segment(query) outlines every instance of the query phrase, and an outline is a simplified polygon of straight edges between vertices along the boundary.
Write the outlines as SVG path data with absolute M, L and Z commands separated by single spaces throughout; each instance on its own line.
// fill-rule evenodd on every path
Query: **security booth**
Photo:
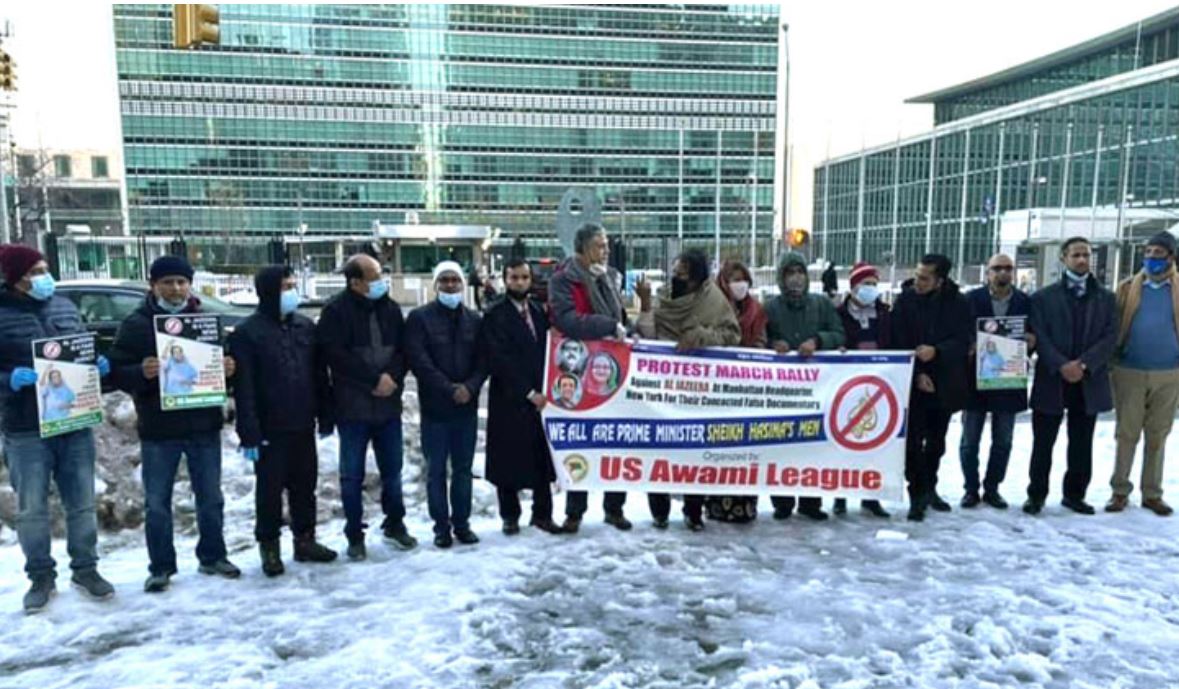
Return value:
M 378 246 L 381 259 L 396 274 L 431 274 L 435 264 L 445 260 L 452 260 L 467 268 L 482 265 L 485 252 L 489 246 L 493 236 L 492 226 L 469 225 L 384 224 L 376 220 L 373 224 L 373 237 Z

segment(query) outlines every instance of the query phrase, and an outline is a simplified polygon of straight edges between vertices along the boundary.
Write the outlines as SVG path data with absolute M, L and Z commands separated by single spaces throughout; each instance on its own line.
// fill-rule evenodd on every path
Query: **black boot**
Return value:
M 285 571 L 281 556 L 281 550 L 280 541 L 276 539 L 274 540 L 259 542 L 259 550 L 263 573 L 268 577 L 274 577 L 282 575 Z
M 839 515 L 845 515 L 847 511 L 847 500 L 844 498 L 837 498 L 834 502 L 833 510 L 834 514 Z
M 862 510 L 867 512 L 878 518 L 887 519 L 891 517 L 890 513 L 886 511 L 878 500 L 865 500 L 861 502 Z
M 337 557 L 337 552 L 316 541 L 314 531 L 300 536 L 296 536 L 294 540 L 294 559 L 298 562 L 315 562 L 324 563 L 334 561 Z
M 353 561 L 362 561 L 366 559 L 367 555 L 365 539 L 365 534 L 362 532 L 357 534 L 351 534 L 347 536 L 348 540 L 347 557 Z

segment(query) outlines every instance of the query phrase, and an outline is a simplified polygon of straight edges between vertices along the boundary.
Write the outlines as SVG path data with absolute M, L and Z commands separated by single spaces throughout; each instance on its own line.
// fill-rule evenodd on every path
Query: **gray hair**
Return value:
M 582 225 L 576 232 L 574 239 L 574 248 L 576 253 L 580 255 L 585 254 L 590 242 L 597 236 L 605 234 L 605 229 L 599 224 L 590 222 Z

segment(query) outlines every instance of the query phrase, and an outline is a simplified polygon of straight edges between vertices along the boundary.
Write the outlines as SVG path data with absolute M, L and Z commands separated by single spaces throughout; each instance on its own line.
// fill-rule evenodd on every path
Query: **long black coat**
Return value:
M 1044 287 L 1031 296 L 1031 327 L 1037 338 L 1037 360 L 1030 405 L 1034 411 L 1054 415 L 1064 414 L 1064 381 L 1058 369 L 1070 360 L 1073 341 L 1073 303 L 1076 299 L 1062 280 Z M 1087 370 L 1082 381 L 1084 400 L 1089 416 L 1113 409 L 1110 375 L 1110 362 L 1115 351 L 1117 337 L 1115 296 L 1090 274 L 1088 278 L 1086 294 L 1079 306 L 1085 312 L 1084 329 L 1077 351 Z
M 550 324 L 543 308 L 529 300 L 528 305 L 536 332 L 534 339 L 514 302 L 506 298 L 487 312 L 483 319 L 480 332 L 480 350 L 484 355 L 490 376 L 486 446 L 486 479 L 500 488 L 530 488 L 541 478 L 550 482 L 556 479 L 539 412 L 527 398 L 529 391 L 544 392 L 543 378 L 546 352 L 546 337 Z
M 1025 411 L 1028 407 L 1028 393 L 1027 389 L 1011 390 L 977 391 L 976 371 L 977 363 L 976 355 L 971 355 L 968 379 L 971 394 L 967 404 L 967 409 L 975 411 L 1014 413 Z M 983 285 L 966 294 L 971 306 L 973 319 L 988 318 L 995 316 L 989 288 Z M 1007 313 L 1008 317 L 1030 316 L 1030 298 L 1023 291 L 1013 288 Z M 1025 323 L 1030 331 L 1030 321 Z
M 937 351 L 936 357 L 927 363 L 914 360 L 914 382 L 911 394 L 911 406 L 920 405 L 939 408 L 951 412 L 963 409 L 969 395 L 967 354 L 975 331 L 969 304 L 954 281 L 946 279 L 938 294 L 921 296 L 911 289 L 903 291 L 893 306 L 891 349 L 913 350 L 922 345 L 932 345 Z M 935 393 L 931 395 L 917 390 L 916 378 L 921 372 L 929 375 L 934 383 Z

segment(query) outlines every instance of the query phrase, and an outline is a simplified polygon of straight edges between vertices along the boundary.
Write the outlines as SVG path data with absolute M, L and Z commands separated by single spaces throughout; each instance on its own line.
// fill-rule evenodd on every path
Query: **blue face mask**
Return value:
M 458 308 L 462 302 L 462 293 L 453 293 L 439 292 L 437 296 L 440 303 L 447 308 L 452 310 Z
M 1169 260 L 1165 258 L 1158 258 L 1148 257 L 1143 259 L 1143 265 L 1146 272 L 1150 275 L 1159 275 L 1165 272 L 1169 266 Z
M 156 303 L 160 309 L 168 313 L 178 313 L 186 307 L 187 300 L 183 301 L 178 304 L 174 304 L 169 301 L 159 297 L 157 297 Z
M 387 280 L 383 279 L 379 279 L 368 283 L 368 292 L 367 297 L 371 300 L 377 300 L 387 296 L 389 289 L 389 284 Z
M 280 312 L 283 317 L 295 312 L 301 301 L 301 296 L 295 288 L 283 291 L 280 296 Z
M 28 293 L 30 297 L 39 301 L 45 301 L 51 298 L 55 292 L 55 281 L 52 275 L 46 273 L 32 277 L 30 280 L 31 287 Z
M 878 286 L 866 284 L 860 286 L 856 292 L 856 296 L 857 300 L 866 305 L 875 303 L 879 296 L 879 291 Z

